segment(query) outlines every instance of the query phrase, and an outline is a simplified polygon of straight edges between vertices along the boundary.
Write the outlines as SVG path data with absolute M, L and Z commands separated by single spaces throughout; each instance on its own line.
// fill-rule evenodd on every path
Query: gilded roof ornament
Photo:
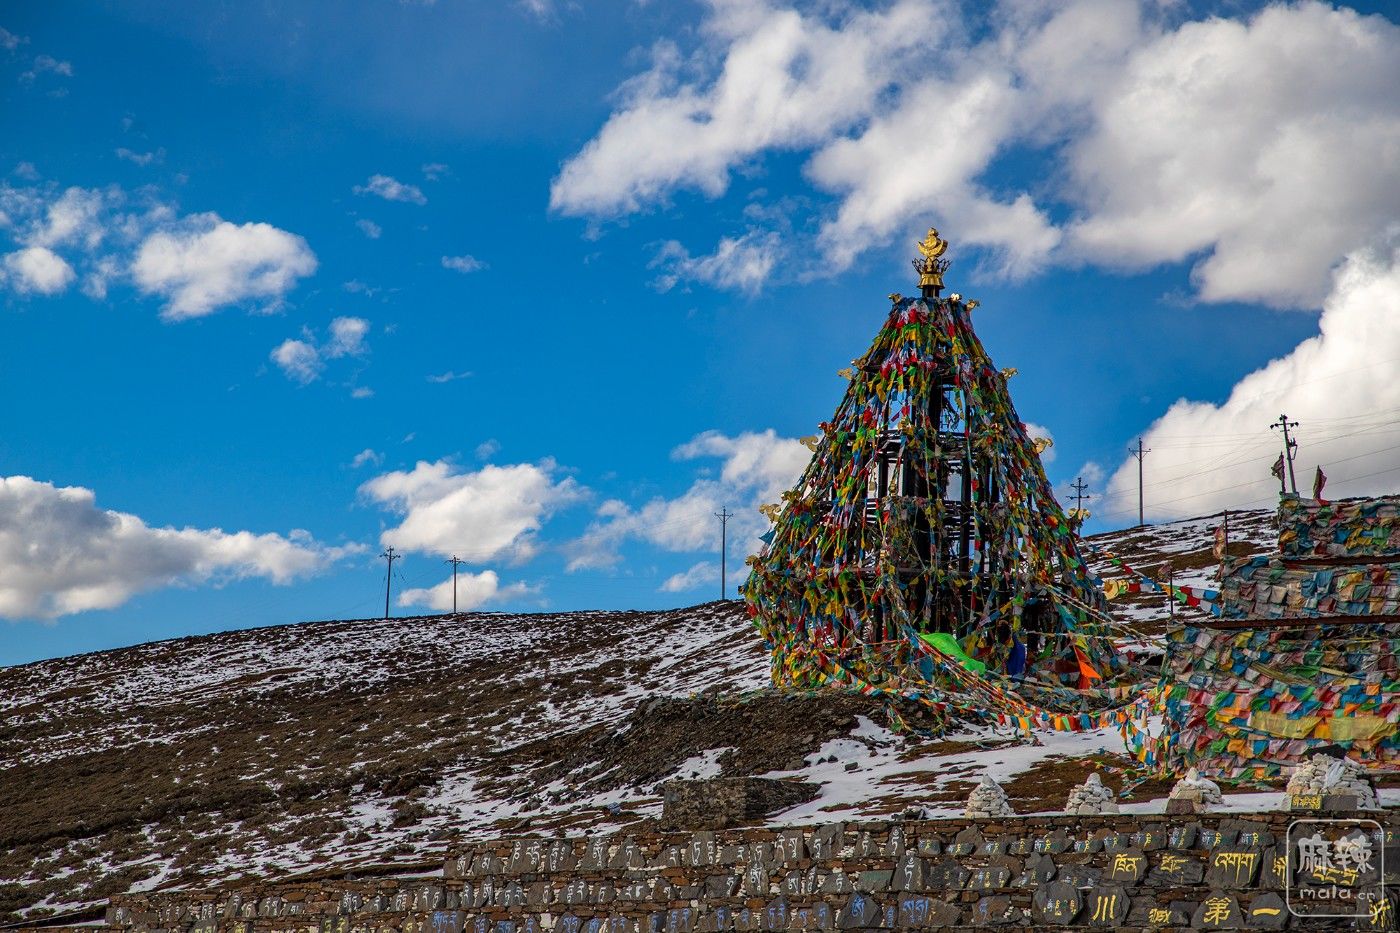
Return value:
M 939 236 L 936 228 L 930 227 L 926 237 L 915 245 L 923 259 L 913 260 L 914 269 L 920 274 L 920 286 L 925 297 L 937 297 L 943 288 L 943 276 L 951 262 L 942 258 L 949 245 L 947 241 Z

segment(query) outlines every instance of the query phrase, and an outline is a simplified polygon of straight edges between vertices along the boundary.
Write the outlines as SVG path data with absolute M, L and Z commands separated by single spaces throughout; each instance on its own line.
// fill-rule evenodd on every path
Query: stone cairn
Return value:
M 1000 785 L 985 774 L 969 795 L 964 813 L 965 818 L 984 819 L 996 819 L 1015 815 L 1004 790 Z
M 1358 810 L 1375 810 L 1380 808 L 1376 791 L 1362 765 L 1349 759 L 1337 759 L 1329 766 L 1324 781 L 1324 793 L 1328 795 L 1355 797 Z
M 1103 784 L 1100 775 L 1096 772 L 1090 774 L 1084 783 L 1071 789 L 1064 812 L 1070 814 L 1117 814 L 1119 809 L 1112 789 Z
M 1200 777 L 1196 768 L 1190 768 L 1186 776 L 1177 781 L 1169 793 L 1168 801 L 1178 801 L 1180 806 L 1189 805 L 1192 812 L 1199 813 L 1204 812 L 1209 806 L 1223 804 L 1223 798 L 1219 786 L 1213 781 Z
M 1380 809 L 1375 788 L 1370 781 L 1364 766 L 1345 757 L 1340 759 L 1322 754 L 1314 754 L 1308 761 L 1296 766 L 1287 784 L 1286 793 L 1291 797 L 1297 795 L 1315 795 L 1349 797 L 1356 799 L 1356 809 L 1368 810 Z
M 1324 784 L 1328 768 L 1335 759 L 1319 754 L 1314 754 L 1307 760 L 1295 766 L 1286 786 L 1286 792 L 1289 796 L 1308 795 L 1321 795 L 1324 791 Z

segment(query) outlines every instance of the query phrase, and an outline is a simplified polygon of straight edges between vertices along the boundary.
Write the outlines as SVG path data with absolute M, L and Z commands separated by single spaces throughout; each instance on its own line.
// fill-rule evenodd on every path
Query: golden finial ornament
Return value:
M 947 241 L 939 236 L 936 228 L 930 227 L 926 237 L 915 245 L 923 259 L 912 260 L 915 269 L 920 275 L 920 284 L 924 297 L 937 297 L 943 288 L 943 276 L 951 262 L 942 258 L 949 245 Z

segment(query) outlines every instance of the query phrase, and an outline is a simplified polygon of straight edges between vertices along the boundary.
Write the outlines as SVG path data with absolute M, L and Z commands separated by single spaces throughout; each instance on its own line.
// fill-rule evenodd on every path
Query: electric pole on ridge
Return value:
M 1298 446 L 1296 439 L 1290 438 L 1289 429 L 1298 427 L 1299 423 L 1295 421 L 1289 422 L 1286 415 L 1281 414 L 1278 421 L 1270 425 L 1271 429 L 1282 429 L 1284 441 L 1284 452 L 1286 459 L 1290 486 L 1293 494 L 1297 496 L 1296 480 L 1294 474 L 1294 452 Z
M 458 566 L 465 562 L 454 554 L 450 559 L 443 561 L 452 565 L 453 570 L 452 585 L 452 594 L 453 598 L 452 607 L 452 611 L 454 615 L 457 613 L 457 582 Z
M 385 612 L 384 617 L 386 620 L 390 618 L 390 588 L 392 577 L 392 565 L 395 560 L 402 559 L 402 555 L 397 554 L 393 547 L 387 547 L 385 552 L 379 555 L 387 560 L 386 579 Z
M 1137 459 L 1139 470 L 1139 527 L 1145 526 L 1143 500 L 1143 459 L 1146 453 L 1151 451 L 1143 447 L 1143 440 L 1140 436 L 1137 448 L 1129 448 L 1129 452 Z
M 721 573 L 722 601 L 727 599 L 727 581 L 726 574 L 727 552 L 727 520 L 734 515 L 727 512 L 727 507 L 722 507 L 721 512 L 713 514 L 721 520 Z
M 1082 524 L 1084 518 L 1084 514 L 1082 504 L 1084 500 L 1094 498 L 1084 492 L 1089 486 L 1082 479 L 1082 477 L 1077 477 L 1076 482 L 1069 485 L 1075 490 L 1076 505 L 1075 513 L 1078 517 L 1078 522 Z

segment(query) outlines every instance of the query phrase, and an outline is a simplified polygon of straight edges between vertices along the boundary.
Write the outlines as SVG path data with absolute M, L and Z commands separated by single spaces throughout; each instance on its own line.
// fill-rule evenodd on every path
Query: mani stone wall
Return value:
M 1022 817 L 990 822 L 951 820 L 847 823 L 800 828 L 627 834 L 573 840 L 525 838 L 472 845 L 452 852 L 441 871 L 410 877 L 256 885 L 202 892 L 174 892 L 113 898 L 106 919 L 110 928 L 198 933 L 465 933 L 690 933 L 694 931 L 1031 929 L 1062 928 L 1121 929 L 1352 929 L 1354 921 L 1291 918 L 1283 900 L 1284 839 L 1294 814 L 1282 812 L 1244 815 Z M 1386 873 L 1400 867 L 1400 846 L 1393 814 L 1328 814 L 1375 818 L 1385 827 Z M 1378 912 L 1381 925 L 1395 914 Z

